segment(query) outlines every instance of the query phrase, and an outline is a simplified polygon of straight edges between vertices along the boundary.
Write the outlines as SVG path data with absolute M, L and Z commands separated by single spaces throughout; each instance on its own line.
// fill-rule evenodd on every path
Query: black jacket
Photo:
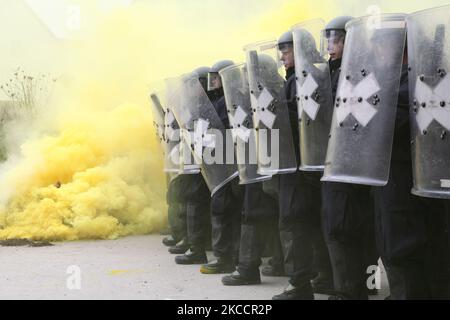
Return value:
M 332 92 L 333 102 L 335 101 L 338 87 L 339 79 L 341 71 L 341 67 L 342 59 L 338 59 L 334 60 L 330 60 L 329 62 L 329 66 L 331 79 L 331 86 Z
M 397 108 L 396 120 L 393 144 L 392 158 L 392 162 L 411 163 L 411 138 L 410 134 L 409 101 L 408 72 L 408 68 L 405 64 L 402 69 Z
M 296 153 L 297 163 L 300 163 L 300 153 L 299 132 L 298 111 L 297 100 L 295 68 L 289 68 L 286 73 L 285 91 L 289 113 L 290 122 L 292 133 L 295 151 Z
M 222 88 L 214 90 L 208 92 L 208 97 L 213 105 L 219 117 L 226 129 L 230 129 L 230 125 L 227 112 L 226 105 L 223 88 Z

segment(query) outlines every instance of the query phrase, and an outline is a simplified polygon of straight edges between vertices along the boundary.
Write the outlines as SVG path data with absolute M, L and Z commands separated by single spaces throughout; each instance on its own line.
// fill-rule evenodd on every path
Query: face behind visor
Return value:
M 326 41 L 323 47 L 327 50 L 329 54 L 331 59 L 334 60 L 342 58 L 346 33 L 345 31 L 341 30 L 325 30 L 325 35 L 324 40 Z
M 197 75 L 202 87 L 205 91 L 206 93 L 208 86 L 208 75 L 211 69 L 208 67 L 199 67 L 192 72 Z
M 279 39 L 278 40 L 278 51 L 279 49 L 281 55 L 280 59 L 285 67 L 286 70 L 295 66 L 294 56 L 293 39 L 293 35 L 291 31 L 286 31 L 288 32 L 283 33 Z
M 326 26 L 322 33 L 322 50 L 327 50 L 330 56 L 330 59 L 333 60 L 341 59 L 343 53 L 346 34 L 345 25 L 354 18 L 348 16 L 339 16 L 330 21 Z
M 210 70 L 208 74 L 208 86 L 207 90 L 209 91 L 213 91 L 222 88 L 222 80 L 220 76 L 219 71 L 223 70 L 223 69 L 232 65 L 234 65 L 234 62 L 230 60 L 222 60 L 213 65 Z

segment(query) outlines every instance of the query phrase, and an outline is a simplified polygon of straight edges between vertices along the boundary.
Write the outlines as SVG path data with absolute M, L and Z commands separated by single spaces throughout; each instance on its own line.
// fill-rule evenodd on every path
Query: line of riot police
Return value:
M 450 211 L 450 67 L 450 5 L 409 14 L 385 14 L 356 18 L 341 15 L 326 24 L 320 19 L 305 21 L 294 26 L 277 41 L 262 41 L 245 46 L 245 63 L 238 64 L 225 60 L 166 81 L 165 96 L 151 94 L 156 129 L 164 149 L 168 186 L 169 223 L 173 235 L 163 240 L 179 264 L 202 264 L 200 271 L 205 274 L 226 273 L 221 282 L 227 286 L 261 284 L 261 276 L 289 276 L 289 286 L 273 299 L 283 300 L 314 299 L 314 293 L 328 294 L 333 299 L 366 299 L 377 292 L 367 286 L 367 269 L 381 261 L 386 271 L 391 299 L 450 299 L 450 255 L 448 230 Z M 270 247 L 271 257 L 269 265 L 260 270 L 262 259 Z M 208 263 L 206 253 L 210 246 L 216 259 Z M 205 162 L 205 157 L 222 160 Z M 233 152 L 228 152 L 230 143 L 234 145 Z

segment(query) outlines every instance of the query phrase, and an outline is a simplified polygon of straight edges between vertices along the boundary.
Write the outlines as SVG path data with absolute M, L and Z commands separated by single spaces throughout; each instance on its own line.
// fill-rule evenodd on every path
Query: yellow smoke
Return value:
M 214 13 L 194 10 L 186 11 L 189 5 L 183 0 L 157 6 L 141 2 L 129 8 L 113 11 L 98 20 L 95 27 L 85 31 L 81 38 L 66 44 L 65 67 L 60 78 L 54 100 L 43 108 L 34 122 L 28 126 L 18 126 L 7 133 L 13 138 L 21 127 L 19 153 L 11 153 L 8 161 L 0 167 L 0 238 L 27 238 L 41 240 L 109 239 L 132 234 L 145 234 L 157 231 L 167 224 L 167 210 L 165 202 L 166 187 L 160 148 L 156 140 L 147 99 L 149 90 L 156 88 L 163 78 L 190 71 L 201 65 L 210 65 L 220 59 L 231 58 L 238 62 L 244 59 L 242 47 L 249 42 L 277 37 L 292 25 L 303 20 L 319 17 L 328 18 L 332 15 L 332 1 L 321 1 L 321 9 L 303 1 L 255 1 L 229 8 L 235 1 L 214 1 Z M 264 8 L 235 18 L 239 8 L 252 9 L 264 4 Z M 210 17 L 214 14 L 218 17 L 216 23 Z

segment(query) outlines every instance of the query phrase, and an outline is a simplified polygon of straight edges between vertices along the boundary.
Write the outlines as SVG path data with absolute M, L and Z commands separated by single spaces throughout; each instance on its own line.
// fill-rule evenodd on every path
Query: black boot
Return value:
M 177 242 L 173 237 L 174 236 L 169 235 L 169 236 L 163 238 L 162 243 L 166 246 L 170 247 L 175 246 Z
M 310 285 L 306 285 L 302 287 L 295 287 L 291 285 L 289 285 L 285 290 L 284 292 L 278 295 L 273 296 L 271 300 L 314 300 L 314 295 L 312 289 Z
M 248 278 L 242 275 L 237 271 L 236 271 L 230 275 L 223 277 L 222 280 L 223 285 L 228 286 L 234 286 L 253 285 L 260 284 L 261 282 L 259 272 L 255 278 Z
M 229 273 L 234 272 L 235 268 L 235 266 L 230 257 L 230 259 L 226 258 L 218 258 L 218 259 L 204 265 L 200 268 L 200 272 L 204 274 L 218 274 Z
M 334 289 L 332 275 L 328 273 L 323 272 L 319 272 L 319 273 L 315 278 L 311 280 L 311 283 L 313 290 L 314 293 L 319 294 L 331 295 L 334 294 Z
M 202 264 L 207 262 L 206 252 L 202 251 L 194 251 L 188 250 L 184 255 L 178 256 L 175 257 L 175 261 L 177 264 L 184 265 Z
M 184 239 L 175 245 L 176 246 L 171 247 L 168 249 L 169 253 L 174 254 L 184 254 L 189 248 L 189 246 L 186 239 Z
M 287 276 L 284 270 L 284 268 L 270 265 L 268 266 L 264 266 L 261 270 L 262 275 L 269 277 L 283 277 Z

